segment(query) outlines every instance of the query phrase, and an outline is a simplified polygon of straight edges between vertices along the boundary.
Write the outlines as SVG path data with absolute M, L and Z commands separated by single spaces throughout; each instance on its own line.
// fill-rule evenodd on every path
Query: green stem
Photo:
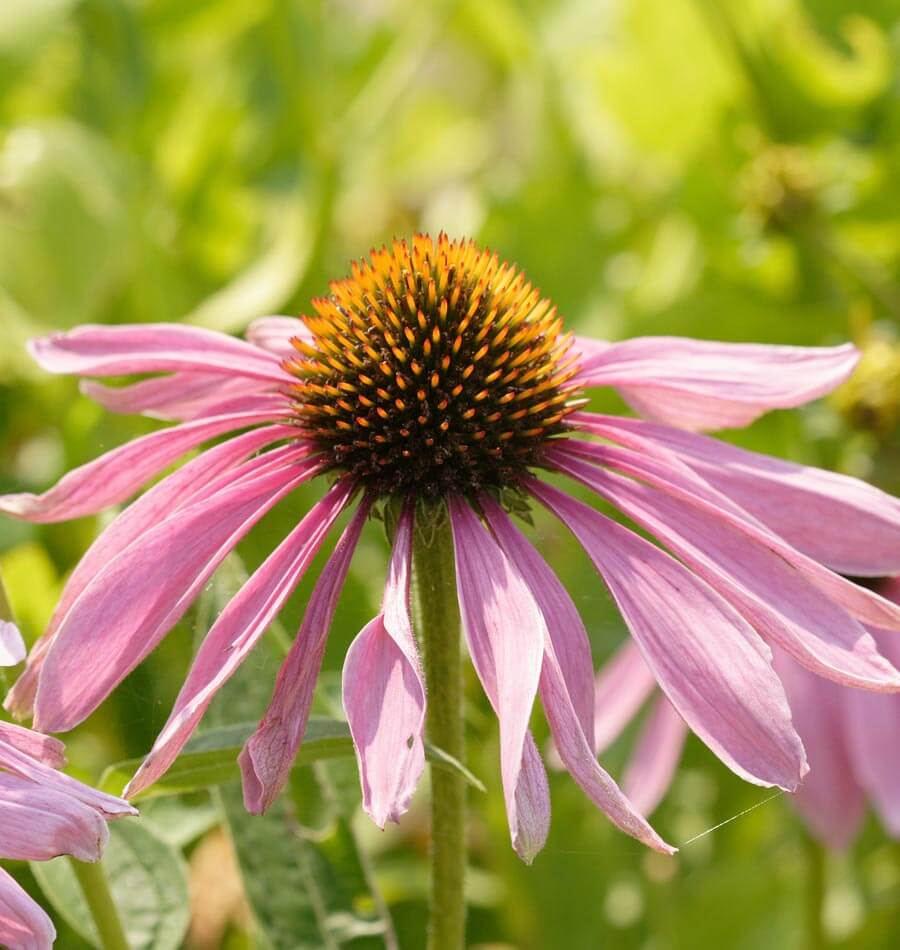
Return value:
M 824 950 L 827 944 L 824 928 L 823 911 L 825 892 L 825 853 L 823 847 L 807 832 L 804 836 L 804 846 L 806 861 L 806 947 L 810 950 Z
M 104 870 L 100 862 L 86 863 L 70 857 L 69 861 L 84 895 L 100 938 L 100 944 L 103 950 L 130 950 L 128 942 L 112 896 Z
M 464 754 L 462 663 L 460 640 L 460 619 L 456 590 L 453 539 L 446 509 L 435 507 L 424 514 L 418 513 L 413 555 L 413 583 L 415 595 L 417 632 L 423 648 L 428 699 L 427 734 L 431 742 L 462 763 Z M 461 950 L 465 940 L 465 915 L 464 882 L 466 858 L 465 819 L 465 785 L 463 777 L 454 770 L 431 768 L 431 876 L 429 950 Z

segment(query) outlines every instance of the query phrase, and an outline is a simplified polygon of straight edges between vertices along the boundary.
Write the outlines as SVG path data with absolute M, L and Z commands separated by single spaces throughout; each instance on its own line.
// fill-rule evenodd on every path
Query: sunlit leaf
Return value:
M 190 908 L 186 868 L 179 852 L 159 838 L 139 819 L 126 819 L 110 825 L 110 840 L 103 859 L 103 867 L 130 946 L 134 950 L 176 950 L 181 946 L 190 918 Z M 68 859 L 63 857 L 47 862 L 31 862 L 31 869 L 47 899 L 66 922 L 94 947 L 101 947 L 97 931 L 86 902 Z
M 135 797 L 136 801 L 197 791 L 237 781 L 240 777 L 237 758 L 245 741 L 253 733 L 257 723 L 239 723 L 203 732 L 188 743 L 184 752 L 160 780 Z M 352 757 L 354 752 L 347 722 L 311 716 L 295 765 L 300 766 L 342 757 Z M 101 776 L 100 787 L 111 794 L 120 794 L 143 760 L 138 757 L 110 765 Z M 484 786 L 474 774 L 446 752 L 426 742 L 426 758 L 436 767 L 453 770 L 461 774 L 473 788 L 484 792 Z

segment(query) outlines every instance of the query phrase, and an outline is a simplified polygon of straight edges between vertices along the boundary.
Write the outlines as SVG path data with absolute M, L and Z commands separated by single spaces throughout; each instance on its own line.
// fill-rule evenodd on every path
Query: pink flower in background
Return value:
M 796 728 L 806 750 L 811 769 L 791 798 L 812 831 L 823 842 L 836 850 L 846 847 L 860 828 L 867 798 L 890 836 L 900 839 L 900 759 L 897 754 L 897 739 L 900 734 L 900 696 L 844 687 L 811 673 L 778 649 L 773 662 L 784 685 Z M 642 813 L 650 816 L 667 792 L 680 759 L 688 727 L 663 695 L 655 695 L 653 676 L 632 644 L 626 644 L 597 676 L 595 734 L 600 755 L 652 696 L 652 706 L 622 779 L 623 790 Z M 895 633 L 869 627 L 869 631 L 883 655 L 900 667 L 900 643 Z M 900 577 L 873 583 L 881 595 L 900 605 Z
M 113 411 L 137 412 L 181 423 L 135 440 L 69 473 L 45 494 L 0 497 L 0 512 L 40 523 L 81 517 L 124 502 L 190 450 L 228 435 L 150 488 L 116 518 L 78 564 L 7 705 L 48 732 L 70 729 L 90 714 L 181 618 L 217 567 L 253 525 L 299 485 L 329 473 L 326 492 L 224 609 L 202 644 L 166 726 L 128 789 L 132 794 L 157 780 L 177 757 L 211 700 L 278 614 L 343 510 L 356 507 L 312 594 L 296 640 L 278 677 L 270 708 L 240 756 L 247 807 L 265 809 L 281 788 L 302 740 L 330 622 L 362 528 L 372 506 L 390 496 L 404 500 L 381 611 L 351 645 L 343 673 L 344 702 L 359 761 L 364 807 L 379 825 L 402 814 L 421 774 L 426 697 L 408 607 L 412 541 L 419 502 L 444 504 L 453 530 L 459 603 L 472 662 L 500 722 L 501 771 L 513 844 L 527 860 L 542 846 L 550 822 L 547 777 L 527 725 L 539 693 L 561 760 L 587 794 L 619 827 L 657 850 L 671 851 L 596 760 L 592 661 L 585 628 L 571 599 L 535 547 L 513 526 L 505 504 L 512 494 L 537 500 L 571 528 L 606 581 L 654 678 L 685 722 L 738 774 L 756 783 L 796 789 L 808 766 L 769 647 L 776 646 L 821 677 L 878 691 L 900 690 L 900 676 L 862 625 L 900 629 L 900 608 L 834 573 L 900 571 L 900 503 L 863 482 L 746 453 L 684 430 L 747 425 L 767 410 L 802 405 L 846 380 L 858 360 L 853 346 L 811 349 L 649 338 L 610 344 L 564 335 L 556 312 L 518 272 L 472 244 L 420 236 L 373 254 L 315 304 L 312 318 L 265 318 L 250 327 L 247 342 L 179 324 L 84 328 L 34 341 L 32 355 L 48 371 L 90 377 L 157 374 L 119 389 L 85 381 L 84 391 Z M 565 474 L 607 500 L 657 537 L 678 559 L 536 476 L 547 471 Z M 613 385 L 647 421 L 583 413 L 580 390 Z M 839 560 L 824 556 L 835 539 L 844 539 Z
M 67 853 L 83 861 L 98 861 L 108 838 L 107 820 L 138 813 L 127 802 L 94 790 L 58 771 L 65 763 L 63 744 L 55 739 L 12 724 L 0 722 L 0 858 L 41 862 Z M 0 943 L 11 950 L 41 950 L 51 946 L 55 938 L 55 930 L 48 916 L 8 873 L 0 869 Z M 0 621 L 0 645 L 5 655 L 0 664 L 10 665 L 24 658 L 24 645 L 14 624 Z M 8 662 L 10 655 L 19 657 Z

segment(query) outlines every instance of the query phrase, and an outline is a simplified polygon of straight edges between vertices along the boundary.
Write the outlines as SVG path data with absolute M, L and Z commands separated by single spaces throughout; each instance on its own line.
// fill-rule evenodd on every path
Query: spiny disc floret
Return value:
M 284 365 L 298 379 L 291 392 L 296 421 L 307 437 L 317 444 L 332 467 L 354 473 L 369 490 L 380 495 L 402 493 L 428 497 L 513 485 L 528 467 L 542 463 L 542 449 L 548 439 L 565 431 L 565 418 L 572 409 L 574 360 L 554 307 L 515 269 L 473 243 L 418 235 L 411 242 L 397 241 L 353 265 L 350 278 L 330 283 L 330 295 L 312 301 L 315 315 L 302 317 L 310 336 L 292 340 L 298 355 Z

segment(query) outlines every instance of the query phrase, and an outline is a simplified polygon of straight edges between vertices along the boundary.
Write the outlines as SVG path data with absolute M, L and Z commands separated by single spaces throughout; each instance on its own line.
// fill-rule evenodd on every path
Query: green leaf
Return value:
M 260 931 L 259 946 L 280 950 L 299 950 L 303 948 L 380 947 L 393 944 L 390 925 L 379 900 L 373 896 L 349 821 L 338 818 L 324 829 L 311 832 L 299 823 L 289 795 L 279 798 L 265 816 L 250 816 L 244 808 L 240 787 L 231 785 L 217 790 L 214 797 L 220 805 L 237 855 L 247 897 Z
M 110 825 L 110 840 L 104 855 L 103 866 L 131 948 L 135 950 L 176 950 L 180 947 L 190 920 L 190 906 L 186 866 L 179 852 L 155 835 L 140 819 L 129 818 Z M 100 947 L 99 938 L 89 910 L 68 858 L 58 858 L 48 862 L 30 862 L 31 869 L 43 892 L 58 914 L 91 945 Z
M 180 850 L 193 843 L 219 824 L 220 818 L 218 810 L 208 794 L 200 793 L 199 795 L 159 797 L 141 804 L 140 813 L 142 821 L 152 830 L 155 835 L 173 847 Z
M 235 723 L 201 733 L 186 744 L 185 751 L 159 781 L 135 797 L 135 801 L 192 792 L 236 781 L 241 777 L 236 759 L 244 743 L 256 728 L 256 721 Z M 338 758 L 354 756 L 352 741 L 346 722 L 320 717 L 310 717 L 304 739 L 295 762 L 297 766 Z M 144 759 L 139 757 L 125 760 L 108 767 L 101 777 L 99 788 L 119 796 Z M 484 786 L 474 774 L 446 752 L 426 742 L 426 757 L 434 766 L 458 771 L 473 788 L 484 792 Z

